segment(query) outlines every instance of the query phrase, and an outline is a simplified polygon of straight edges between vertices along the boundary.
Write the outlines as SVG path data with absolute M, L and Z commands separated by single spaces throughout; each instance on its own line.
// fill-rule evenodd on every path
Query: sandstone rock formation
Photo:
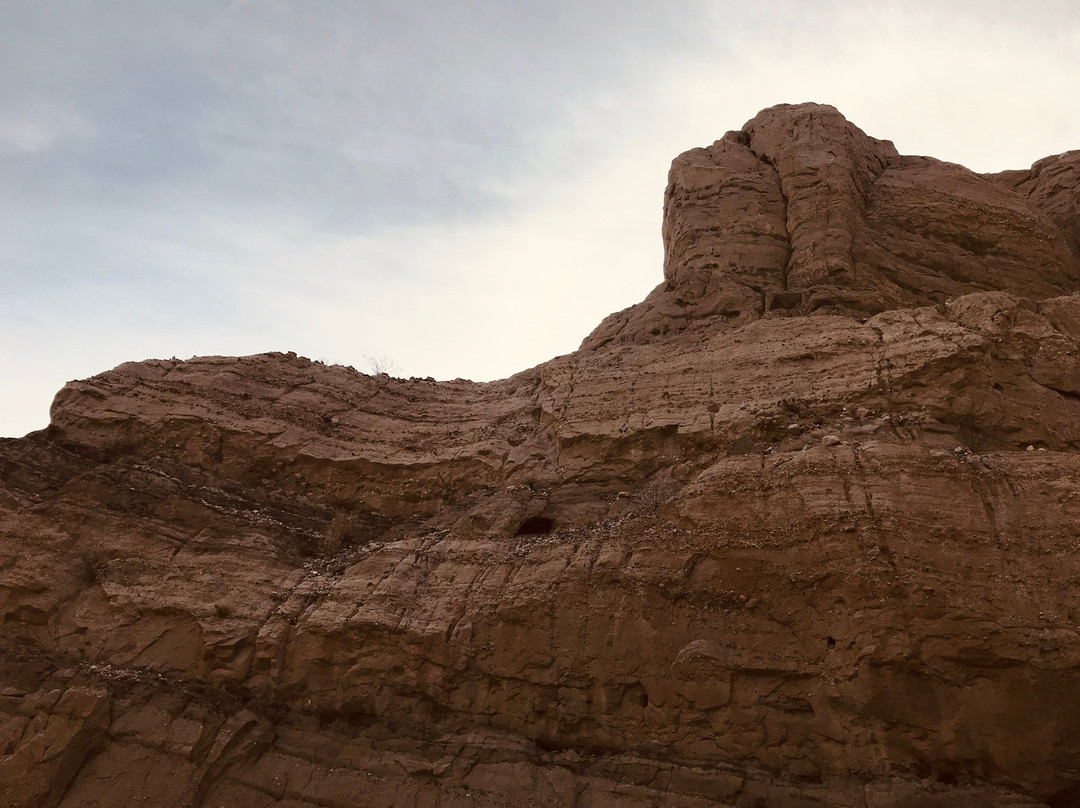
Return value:
M 922 157 L 903 157 L 821 105 L 766 109 L 738 132 L 676 158 L 665 200 L 665 281 L 642 303 L 607 319 L 576 352 L 493 384 L 374 377 L 285 354 L 129 363 L 59 392 L 47 430 L 0 444 L 0 804 L 6 806 L 509 806 L 1065 806 L 1080 803 L 1080 294 L 1080 151 L 1040 161 L 1030 170 L 988 176 Z
M 933 304 L 967 293 L 992 289 L 1040 299 L 1075 291 L 1080 276 L 1080 205 L 1077 201 L 1080 161 L 1074 152 L 1040 161 L 1029 170 L 988 176 L 930 158 L 900 156 L 890 142 L 869 138 L 831 107 L 806 104 L 766 109 L 738 132 L 730 132 L 710 147 L 691 150 L 674 160 L 665 197 L 665 280 L 644 303 L 611 316 L 585 344 L 592 346 L 612 341 L 638 342 L 694 324 L 744 321 L 778 309 L 803 313 L 814 310 L 872 314 L 899 307 Z

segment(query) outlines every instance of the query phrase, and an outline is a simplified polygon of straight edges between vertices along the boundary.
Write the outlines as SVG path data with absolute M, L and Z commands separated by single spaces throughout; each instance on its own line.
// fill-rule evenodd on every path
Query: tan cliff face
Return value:
M 664 206 L 665 279 L 643 303 L 607 318 L 575 353 L 491 384 L 374 377 L 284 354 L 130 363 L 60 391 L 48 430 L 0 444 L 0 806 L 178 805 L 199 806 L 906 806 L 1075 805 L 1080 792 L 1080 293 L 1080 152 L 1044 159 L 1029 170 L 982 176 L 926 157 L 904 157 L 822 105 L 766 109 L 741 130 L 674 160 Z

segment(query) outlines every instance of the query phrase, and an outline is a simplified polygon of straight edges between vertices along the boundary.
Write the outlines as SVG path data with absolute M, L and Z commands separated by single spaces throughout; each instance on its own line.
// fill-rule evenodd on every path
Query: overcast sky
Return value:
M 497 379 L 573 349 L 606 314 L 638 301 L 662 278 L 660 223 L 667 168 L 678 152 L 711 142 L 775 103 L 829 102 L 871 135 L 892 140 L 903 154 L 928 154 L 984 172 L 1026 167 L 1039 157 L 1080 147 L 1080 18 L 1074 0 L 1058 2 L 706 2 L 702 0 L 387 1 L 358 0 L 0 0 L 0 435 L 16 436 L 46 426 L 50 399 L 65 382 L 143 358 L 292 350 L 315 359 L 367 369 L 366 357 L 386 357 L 404 375 Z

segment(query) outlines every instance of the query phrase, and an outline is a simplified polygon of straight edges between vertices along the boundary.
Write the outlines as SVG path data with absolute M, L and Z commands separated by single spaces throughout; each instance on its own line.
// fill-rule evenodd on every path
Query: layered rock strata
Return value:
M 1080 274 L 1080 154 L 1072 152 L 1040 161 L 1029 170 L 983 175 L 932 158 L 900 156 L 891 142 L 870 138 L 831 107 L 806 104 L 771 108 L 707 148 L 692 149 L 674 160 L 669 176 L 664 212 L 665 280 L 644 302 L 608 318 L 586 342 L 587 347 L 612 341 L 638 343 L 706 320 L 714 328 L 730 322 L 741 323 L 777 309 L 805 313 L 814 310 L 872 314 L 895 308 L 941 303 L 952 297 L 983 290 L 1005 291 L 1039 299 L 1074 291 Z
M 161 805 L 302 806 L 1068 806 L 1080 799 L 1080 453 L 1080 294 L 1076 294 L 1080 153 L 1048 158 L 1027 171 L 984 176 L 926 158 L 901 157 L 889 143 L 867 137 L 828 106 L 774 107 L 712 146 L 676 158 L 665 200 L 665 280 L 642 304 L 608 318 L 577 352 L 492 384 L 373 377 L 285 354 L 130 363 L 60 391 L 47 430 L 0 444 L 0 805 L 20 806 Z

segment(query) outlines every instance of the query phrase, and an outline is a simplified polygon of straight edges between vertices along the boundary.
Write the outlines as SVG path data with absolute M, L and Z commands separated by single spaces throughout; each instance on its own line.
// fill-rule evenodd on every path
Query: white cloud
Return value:
M 7 152 L 37 153 L 49 148 L 65 137 L 88 137 L 93 131 L 88 121 L 76 113 L 50 104 L 40 104 L 28 109 L 0 109 L 0 154 Z

